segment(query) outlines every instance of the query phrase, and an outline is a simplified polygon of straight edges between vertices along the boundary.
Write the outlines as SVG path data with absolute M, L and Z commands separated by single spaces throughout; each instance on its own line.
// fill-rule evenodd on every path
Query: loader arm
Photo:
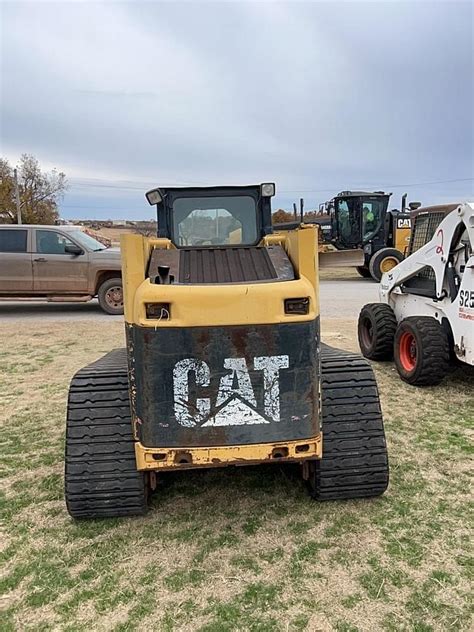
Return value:
M 437 228 L 432 239 L 399 264 L 389 272 L 382 276 L 380 288 L 380 300 L 388 304 L 392 293 L 400 294 L 404 293 L 402 286 L 405 282 L 419 273 L 428 266 L 434 270 L 436 299 L 440 300 L 446 296 L 446 270 L 454 236 L 460 230 L 461 224 L 466 227 L 470 244 L 471 254 L 465 265 L 466 269 L 474 269 L 474 257 L 472 253 L 474 249 L 474 203 L 465 203 L 460 205 L 452 212 L 444 218 Z

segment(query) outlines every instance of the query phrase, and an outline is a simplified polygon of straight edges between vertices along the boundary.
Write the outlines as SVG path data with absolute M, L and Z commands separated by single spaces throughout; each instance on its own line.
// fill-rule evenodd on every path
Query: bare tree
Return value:
M 48 173 L 41 170 L 38 160 L 31 155 L 23 154 L 20 161 L 19 170 L 19 182 L 20 204 L 23 223 L 53 224 L 58 217 L 58 203 L 67 189 L 67 181 L 64 173 L 53 170 Z M 0 222 L 7 223 L 17 223 L 13 169 L 6 159 L 0 158 Z
M 282 209 L 278 209 L 277 211 L 272 214 L 272 223 L 274 224 L 281 223 L 290 222 L 294 221 L 294 217 L 293 214 Z
M 157 233 L 157 223 L 153 220 L 148 221 L 139 221 L 135 222 L 134 229 L 136 233 L 146 237 L 156 237 Z

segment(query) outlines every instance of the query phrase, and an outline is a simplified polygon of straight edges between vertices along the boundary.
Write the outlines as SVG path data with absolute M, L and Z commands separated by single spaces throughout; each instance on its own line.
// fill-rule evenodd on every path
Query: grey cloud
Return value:
M 466 178 L 473 174 L 473 110 L 472 4 L 428 2 L 332 3 L 56 3 L 16 3 L 3 4 L 2 71 L 2 153 L 12 156 L 27 150 L 67 171 L 73 182 L 76 174 L 115 180 L 207 183 L 276 180 L 282 192 L 276 203 L 289 205 L 302 189 L 311 206 L 330 196 L 322 191 L 358 186 L 377 188 L 393 183 L 417 183 Z M 89 189 L 77 185 L 64 199 L 64 208 L 109 204 L 121 206 L 125 199 L 134 212 L 150 213 L 139 197 L 124 189 Z M 472 182 L 414 187 L 413 194 L 427 202 L 472 195 Z

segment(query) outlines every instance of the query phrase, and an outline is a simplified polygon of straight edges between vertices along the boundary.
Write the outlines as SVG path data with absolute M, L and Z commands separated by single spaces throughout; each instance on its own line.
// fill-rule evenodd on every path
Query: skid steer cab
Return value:
M 388 470 L 385 440 L 376 383 L 368 363 L 359 356 L 321 346 L 319 331 L 319 300 L 316 226 L 302 225 L 283 234 L 272 234 L 271 201 L 276 185 L 267 183 L 259 185 L 194 188 L 158 188 L 146 193 L 148 201 L 157 208 L 158 234 L 152 238 L 129 234 L 122 237 L 122 249 L 126 345 L 78 372 L 72 382 L 69 395 L 66 447 L 66 502 L 72 517 L 120 516 L 145 512 L 149 495 L 166 471 L 270 463 L 299 463 L 314 498 L 326 499 L 378 496 L 387 488 Z
M 409 384 L 420 386 L 437 385 L 446 376 L 452 361 L 465 367 L 474 365 L 474 202 L 450 204 L 421 208 L 413 213 L 413 228 L 408 257 L 382 278 L 380 289 L 380 303 L 364 305 L 359 317 L 358 330 L 360 347 L 363 354 L 373 360 L 385 360 L 393 358 L 400 377 Z

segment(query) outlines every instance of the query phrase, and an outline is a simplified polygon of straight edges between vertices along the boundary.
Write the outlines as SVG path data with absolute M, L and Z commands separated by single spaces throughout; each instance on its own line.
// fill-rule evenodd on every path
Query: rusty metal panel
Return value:
M 315 321 L 272 325 L 151 329 L 131 325 L 127 327 L 132 413 L 138 438 L 145 447 L 186 447 L 238 445 L 307 439 L 319 433 L 319 356 L 318 352 L 319 322 Z

